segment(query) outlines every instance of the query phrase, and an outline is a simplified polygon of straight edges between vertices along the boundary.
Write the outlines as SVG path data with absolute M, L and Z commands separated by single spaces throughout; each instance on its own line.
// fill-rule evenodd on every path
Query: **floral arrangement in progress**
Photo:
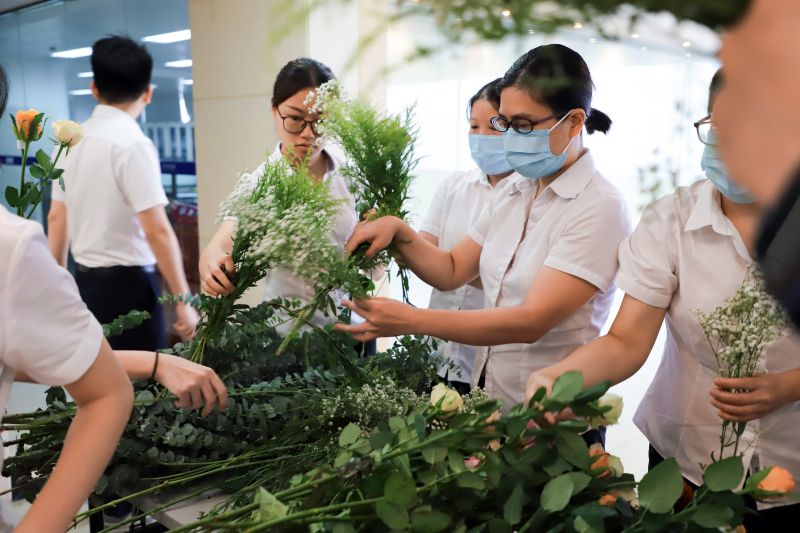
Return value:
M 64 191 L 63 170 L 55 167 L 62 154 L 68 155 L 70 149 L 79 143 L 83 137 L 83 128 L 77 123 L 67 120 L 58 120 L 53 123 L 54 136 L 52 140 L 58 148 L 55 158 L 51 159 L 45 151 L 40 148 L 35 155 L 35 162 L 30 166 L 29 173 L 37 181 L 26 181 L 26 172 L 28 165 L 28 155 L 32 143 L 40 140 L 43 135 L 43 128 L 46 123 L 45 115 L 35 109 L 17 111 L 16 115 L 11 114 L 12 130 L 17 140 L 17 145 L 21 152 L 21 171 L 19 187 L 7 186 L 5 190 L 5 199 L 9 206 L 15 209 L 18 216 L 30 218 L 41 201 L 46 185 L 52 181 L 57 181 Z
M 697 312 L 698 320 L 712 348 L 719 370 L 719 376 L 725 378 L 748 378 L 765 372 L 764 363 L 764 350 L 786 332 L 789 326 L 787 318 L 777 301 L 767 293 L 763 276 L 754 264 L 748 271 L 742 283 L 731 297 L 708 313 Z M 746 437 L 747 422 L 734 422 L 723 419 L 718 454 L 712 454 L 712 459 L 719 460 L 728 455 L 740 455 L 748 448 L 754 445 L 757 435 Z
M 351 339 L 342 333 L 314 326 L 305 318 L 316 309 L 338 312 L 327 294 L 334 288 L 365 296 L 372 283 L 362 272 L 376 265 L 359 253 L 346 257 L 330 244 L 328 215 L 337 205 L 305 172 L 280 163 L 268 165 L 254 189 L 234 192 L 222 209 L 238 218 L 233 250 L 235 294 L 224 298 L 190 297 L 203 316 L 197 336 L 189 343 L 175 345 L 173 353 L 213 367 L 227 384 L 230 400 L 226 412 L 203 416 L 177 407 L 159 385 L 139 383 L 132 415 L 114 456 L 95 491 L 105 499 L 75 519 L 79 522 L 115 503 L 157 496 L 147 514 L 179 506 L 213 491 L 223 500 L 177 531 L 304 531 L 345 533 L 359 531 L 471 532 L 552 531 L 716 531 L 743 523 L 745 494 L 760 498 L 778 497 L 788 490 L 781 469 L 770 468 L 751 476 L 739 491 L 744 472 L 738 455 L 708 465 L 704 484 L 681 511 L 673 510 L 684 488 L 677 462 L 668 459 L 637 482 L 616 457 L 596 445 L 589 447 L 580 435 L 592 426 L 615 424 L 621 412 L 621 400 L 607 394 L 608 383 L 584 389 L 582 375 L 573 371 L 558 378 L 549 394 L 541 388 L 527 405 L 516 405 L 501 417 L 501 404 L 476 390 L 464 397 L 440 382 L 433 341 L 419 337 L 401 337 L 386 351 L 370 357 L 357 356 Z M 365 103 L 323 96 L 326 132 L 345 149 L 358 206 L 365 213 L 405 215 L 413 160 L 411 117 L 387 117 Z M 51 473 L 75 409 L 61 389 L 49 389 L 46 410 L 4 417 L 5 445 L 16 450 L 3 464 L 3 474 L 16 480 L 14 490 L 31 500 Z M 272 268 L 287 268 L 314 283 L 319 296 L 309 304 L 274 299 L 251 307 L 236 300 Z M 116 320 L 106 331 L 116 333 L 143 318 L 138 314 Z M 281 337 L 275 328 L 288 319 L 309 326 Z M 140 513 L 113 527 L 143 519 Z M 575 417 L 558 419 L 567 410 Z

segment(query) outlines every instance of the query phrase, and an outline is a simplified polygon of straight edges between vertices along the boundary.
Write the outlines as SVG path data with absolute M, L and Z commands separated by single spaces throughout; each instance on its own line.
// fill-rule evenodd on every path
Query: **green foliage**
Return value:
M 530 29 L 543 33 L 551 33 L 563 28 L 572 26 L 575 21 L 582 21 L 585 26 L 594 26 L 603 34 L 602 18 L 620 12 L 624 9 L 633 8 L 629 18 L 631 28 L 641 15 L 647 13 L 670 13 L 680 20 L 691 20 L 717 30 L 730 26 L 741 17 L 747 6 L 747 0 L 695 0 L 690 2 L 667 0 L 561 0 L 557 9 L 551 9 L 551 3 L 545 0 L 510 0 L 500 4 L 491 0 L 419 0 L 418 2 L 398 4 L 399 18 L 424 14 L 435 19 L 437 27 L 449 41 L 458 42 L 472 34 L 483 40 L 494 41 L 513 35 L 527 36 Z M 417 55 L 424 56 L 432 51 L 422 48 L 417 51 Z
M 102 324 L 103 334 L 106 337 L 110 337 L 118 335 L 127 330 L 132 329 L 140 325 L 145 321 L 150 318 L 150 314 L 145 311 L 132 310 L 125 315 L 120 316 L 116 318 L 109 324 Z

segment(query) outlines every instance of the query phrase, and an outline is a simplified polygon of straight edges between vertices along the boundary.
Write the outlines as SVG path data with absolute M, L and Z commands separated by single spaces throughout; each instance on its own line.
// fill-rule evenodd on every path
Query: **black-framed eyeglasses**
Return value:
M 716 139 L 714 139 L 712 134 L 713 130 L 711 119 L 711 115 L 710 114 L 705 117 L 693 123 L 693 125 L 696 130 L 698 138 L 704 145 L 716 145 Z
M 496 116 L 491 119 L 492 126 L 496 131 L 505 132 L 511 129 L 521 134 L 528 134 L 534 131 L 534 127 L 549 120 L 558 118 L 561 119 L 568 113 L 565 113 L 560 116 L 554 114 L 544 118 L 536 120 L 531 120 L 519 117 L 509 120 L 502 116 Z
M 319 132 L 317 131 L 318 119 L 310 121 L 306 120 L 301 117 L 289 115 L 284 117 L 278 109 L 278 114 L 282 120 L 284 130 L 292 134 L 300 134 L 306 127 L 306 125 L 310 126 L 311 130 L 315 135 L 319 135 Z

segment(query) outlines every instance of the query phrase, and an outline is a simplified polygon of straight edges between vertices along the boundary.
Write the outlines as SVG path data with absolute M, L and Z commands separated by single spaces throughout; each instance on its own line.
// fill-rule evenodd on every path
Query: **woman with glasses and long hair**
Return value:
M 549 388 L 556 377 L 569 370 L 582 370 L 587 386 L 607 380 L 618 383 L 633 375 L 645 363 L 666 317 L 667 336 L 661 364 L 633 420 L 650 442 L 649 456 L 651 468 L 667 457 L 675 457 L 687 482 L 696 487 L 703 484 L 702 465 L 710 462 L 712 452 L 719 451 L 722 420 L 749 422 L 743 438 L 745 468 L 756 470 L 776 465 L 789 469 L 796 480 L 800 475 L 800 458 L 797 453 L 797 428 L 800 423 L 800 369 L 797 356 L 800 351 L 800 337 L 795 333 L 782 338 L 765 348 L 764 373 L 753 378 L 717 379 L 718 362 L 697 318 L 697 311 L 709 312 L 733 295 L 751 268 L 753 236 L 757 228 L 759 208 L 750 195 L 732 182 L 717 154 L 715 134 L 711 115 L 695 123 L 704 150 L 701 165 L 708 178 L 679 189 L 647 207 L 635 232 L 620 246 L 617 284 L 626 294 L 608 334 L 586 345 L 558 363 L 529 376 L 526 397 L 542 386 Z M 779 531 L 800 518 L 796 492 L 791 498 L 759 504 L 760 516 L 745 517 L 746 531 Z M 710 87 L 709 114 L 722 80 L 718 71 Z
M 289 62 L 279 72 L 275 80 L 271 108 L 279 143 L 267 162 L 273 162 L 284 157 L 291 166 L 306 165 L 312 178 L 325 184 L 333 198 L 342 201 L 332 226 L 332 241 L 342 248 L 356 224 L 357 218 L 354 199 L 349 191 L 348 181 L 339 172 L 341 158 L 330 149 L 322 146 L 316 127 L 319 117 L 310 110 L 313 103 L 307 102 L 307 95 L 325 83 L 334 79 L 332 71 L 324 64 L 309 58 L 301 58 Z M 201 288 L 206 293 L 213 296 L 230 294 L 234 287 L 228 275 L 236 272 L 230 255 L 236 226 L 236 219 L 226 219 L 220 225 L 210 242 L 203 251 L 200 258 Z M 263 296 L 266 301 L 277 298 L 288 299 L 297 299 L 305 303 L 314 297 L 314 287 L 289 272 L 277 269 L 270 272 L 264 282 Z M 239 180 L 255 185 L 263 172 L 264 163 L 253 172 L 243 174 Z M 319 325 L 333 321 L 318 311 L 312 320 Z
M 368 256 L 388 245 L 420 278 L 440 290 L 451 290 L 479 277 L 485 294 L 485 309 L 465 311 L 415 308 L 392 300 L 376 298 L 344 303 L 368 321 L 360 325 L 337 324 L 337 328 L 349 332 L 358 340 L 402 334 L 422 334 L 480 347 L 471 376 L 472 385 L 483 383 L 488 396 L 502 400 L 506 410 L 523 400 L 527 375 L 556 362 L 598 335 L 607 317 L 613 296 L 619 243 L 629 234 L 628 216 L 622 193 L 597 171 L 591 153 L 583 144 L 583 132 L 608 131 L 611 119 L 591 106 L 593 85 L 588 67 L 579 54 L 563 45 L 546 45 L 533 49 L 518 59 L 498 84 L 501 96 L 498 115 L 493 119 L 494 128 L 503 133 L 504 152 L 509 165 L 520 174 L 501 181 L 490 204 L 460 242 L 448 251 L 434 246 L 398 218 L 386 217 L 359 225 L 347 245 L 348 251 L 369 242 Z

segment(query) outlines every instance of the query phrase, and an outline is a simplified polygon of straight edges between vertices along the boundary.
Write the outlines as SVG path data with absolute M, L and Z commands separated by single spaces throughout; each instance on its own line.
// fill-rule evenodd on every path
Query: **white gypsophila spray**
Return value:
M 712 348 L 721 377 L 730 378 L 751 377 L 764 371 L 763 353 L 767 346 L 783 335 L 788 325 L 786 315 L 777 302 L 767 293 L 763 277 L 754 263 L 748 270 L 742 283 L 733 295 L 709 313 L 697 311 L 697 319 Z M 740 454 L 740 441 L 746 427 L 746 422 L 731 422 L 724 419 L 720 441 L 719 457 L 712 456 L 713 460 L 722 460 L 726 449 L 733 448 L 733 455 Z

